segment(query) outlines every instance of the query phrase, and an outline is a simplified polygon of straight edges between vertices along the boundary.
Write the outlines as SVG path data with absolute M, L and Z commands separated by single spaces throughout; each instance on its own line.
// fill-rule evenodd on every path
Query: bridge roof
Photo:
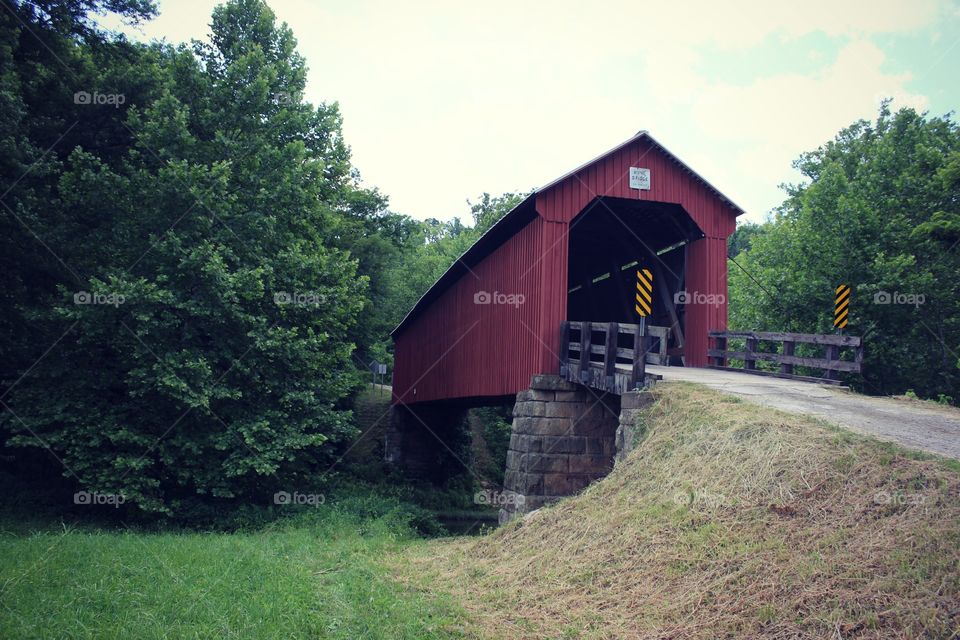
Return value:
M 537 216 L 536 205 L 536 196 L 553 188 L 593 165 L 605 159 L 631 144 L 643 140 L 648 141 L 669 159 L 698 181 L 719 200 L 734 210 L 736 217 L 746 212 L 650 135 L 648 131 L 642 130 L 630 138 L 539 188 L 535 189 L 523 200 L 488 230 L 456 260 L 420 298 L 392 332 L 391 336 L 397 336 L 426 307 L 444 291 L 449 285 L 455 282 L 511 236 Z

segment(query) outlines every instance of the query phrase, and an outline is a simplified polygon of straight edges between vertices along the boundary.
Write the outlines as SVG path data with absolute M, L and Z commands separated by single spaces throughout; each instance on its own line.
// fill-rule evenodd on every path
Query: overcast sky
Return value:
M 931 0 L 850 2 L 844 1 L 769 2 L 521 2 L 437 2 L 273 0 L 268 4 L 293 30 L 309 66 L 308 100 L 340 102 L 346 138 L 365 183 L 389 195 L 392 210 L 420 218 L 469 218 L 466 198 L 538 187 L 644 129 L 746 210 L 746 219 L 759 221 L 783 199 L 778 183 L 799 181 L 790 163 L 802 151 L 814 149 L 857 118 L 873 118 L 883 96 L 939 116 L 960 106 L 960 2 Z M 160 16 L 131 34 L 176 42 L 206 38 L 213 0 L 159 0 Z

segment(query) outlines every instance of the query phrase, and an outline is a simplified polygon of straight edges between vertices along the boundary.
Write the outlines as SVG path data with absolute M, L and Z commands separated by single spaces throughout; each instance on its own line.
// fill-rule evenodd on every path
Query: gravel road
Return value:
M 680 380 L 698 383 L 711 388 L 736 395 L 753 402 L 791 412 L 814 416 L 839 426 L 895 442 L 908 447 L 960 459 L 960 410 L 950 407 L 939 407 L 908 400 L 861 395 L 826 385 L 722 370 L 648 365 L 646 371 L 662 375 L 665 381 Z

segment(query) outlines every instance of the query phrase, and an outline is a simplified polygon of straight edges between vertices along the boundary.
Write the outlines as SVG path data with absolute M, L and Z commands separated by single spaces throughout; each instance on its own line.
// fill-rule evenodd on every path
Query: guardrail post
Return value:
M 755 338 L 746 338 L 746 354 L 747 356 L 744 360 L 744 368 L 748 370 L 756 370 L 756 359 L 749 358 L 758 350 L 758 340 Z
M 724 352 L 727 350 L 727 341 L 726 337 L 717 337 L 713 339 L 717 340 L 716 341 L 717 349 Z M 728 363 L 724 354 L 720 356 L 716 357 L 716 362 L 718 366 L 726 367 Z
M 791 341 L 784 341 L 783 346 L 783 356 L 793 356 L 795 351 L 795 343 Z M 794 365 L 790 363 L 781 362 L 780 368 L 780 372 L 784 374 L 793 374 L 794 370 Z
M 567 379 L 569 372 L 569 337 L 570 329 L 569 322 L 565 321 L 561 323 L 560 332 L 560 376 Z
M 645 382 L 645 370 L 647 347 L 647 337 L 644 330 L 639 329 L 634 337 L 633 360 L 632 373 L 629 387 L 634 388 L 639 384 L 642 386 Z
M 591 345 L 592 337 L 592 324 L 586 320 L 581 323 L 581 338 L 580 342 L 581 346 L 578 375 L 581 384 L 587 384 L 590 378 Z
M 615 391 L 615 372 L 616 356 L 618 344 L 618 323 L 610 321 L 607 325 L 605 340 L 604 369 L 604 382 L 606 391 Z
M 825 356 L 829 364 L 839 359 L 839 346 L 835 345 L 826 345 Z M 824 377 L 828 380 L 838 380 L 838 375 L 837 371 L 831 368 L 825 369 Z

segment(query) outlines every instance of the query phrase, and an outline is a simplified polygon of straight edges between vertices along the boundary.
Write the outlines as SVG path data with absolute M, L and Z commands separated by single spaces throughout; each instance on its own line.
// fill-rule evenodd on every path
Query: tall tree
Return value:
M 96 29 L 88 15 L 112 11 L 130 23 L 148 19 L 156 13 L 152 2 L 140 0 L 38 0 L 30 2 L 3 1 L 0 10 L 0 186 L 0 265 L 5 275 L 0 294 L 0 394 L 5 394 L 23 370 L 35 362 L 59 335 L 38 337 L 39 329 L 28 316 L 31 309 L 47 304 L 56 294 L 56 284 L 75 279 L 61 258 L 35 230 L 59 214 L 56 187 L 64 158 L 77 146 L 98 147 L 109 162 L 122 155 L 131 135 L 123 125 L 127 107 L 92 110 L 77 102 L 78 92 L 103 90 L 108 83 L 112 94 L 122 93 L 133 101 L 151 92 L 150 77 L 132 72 L 131 61 L 139 57 L 137 49 L 121 39 L 110 39 Z M 108 79 L 99 71 L 107 65 L 118 73 Z M 93 119 L 93 126 L 85 126 L 85 119 Z
M 46 335 L 64 335 L 51 356 L 29 371 L 6 399 L 12 412 L 3 417 L 17 446 L 49 447 L 87 489 L 120 494 L 146 511 L 175 512 L 199 495 L 229 497 L 266 493 L 315 470 L 332 456 L 330 446 L 355 432 L 341 401 L 356 384 L 350 336 L 364 302 L 367 280 L 357 274 L 356 261 L 336 245 L 342 207 L 355 187 L 337 105 L 304 104 L 305 65 L 291 33 L 261 0 L 232 0 L 214 11 L 209 42 L 175 49 L 162 45 L 130 47 L 128 63 L 98 58 L 98 81 L 105 85 L 119 73 L 148 78 L 149 91 L 124 101 L 126 139 L 93 141 L 72 149 L 33 227 L 71 274 L 58 274 L 58 299 L 33 310 L 31 317 Z M 92 103 L 79 113 L 82 127 L 97 132 L 105 105 Z

